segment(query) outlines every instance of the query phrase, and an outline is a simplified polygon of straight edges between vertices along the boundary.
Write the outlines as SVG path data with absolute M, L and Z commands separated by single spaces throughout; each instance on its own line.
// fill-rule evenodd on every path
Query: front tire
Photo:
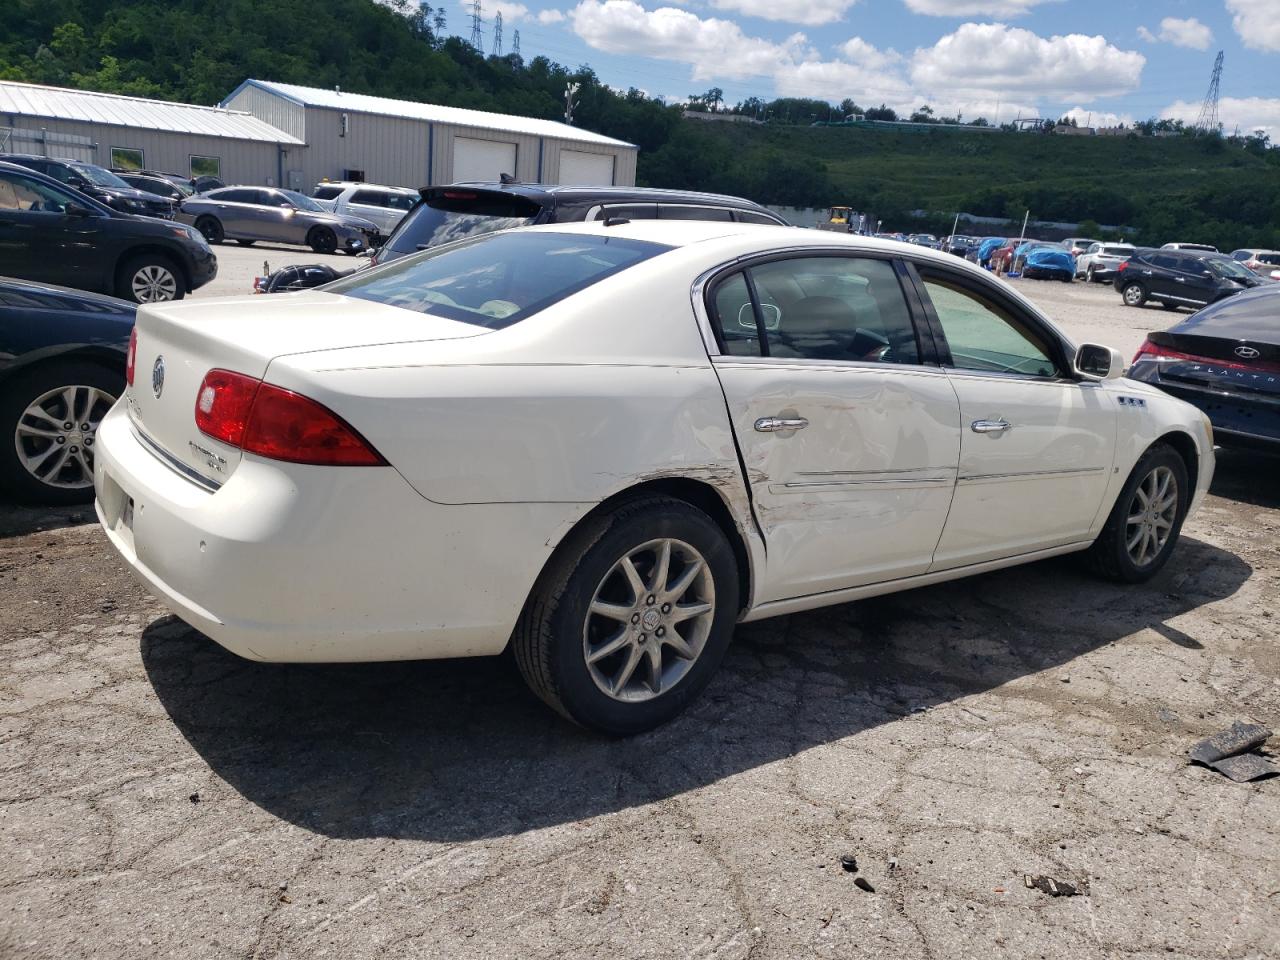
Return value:
M 196 227 L 210 245 L 219 245 L 225 240 L 225 232 L 221 222 L 214 216 L 201 216 L 195 223 Z
M 1142 307 L 1146 302 L 1148 297 L 1147 292 L 1141 283 L 1134 282 L 1123 287 L 1122 292 L 1122 298 L 1125 305 L 1132 307 Z
M 307 238 L 307 243 L 316 253 L 325 254 L 333 254 L 337 248 L 337 239 L 334 231 L 326 227 L 317 227 L 312 229 Z
M 117 295 L 124 299 L 140 304 L 182 300 L 186 291 L 183 275 L 174 262 L 162 254 L 154 253 L 144 253 L 128 259 L 121 265 L 117 277 Z
M 1174 449 L 1162 442 L 1150 447 L 1135 466 L 1120 494 L 1098 538 L 1085 555 L 1086 563 L 1097 573 L 1109 579 L 1125 583 L 1140 583 L 1150 579 L 1167 563 L 1177 541 L 1190 499 L 1190 487 L 1186 463 Z
M 76 361 L 43 365 L 11 378 L 0 392 L 0 489 L 23 502 L 65 506 L 93 499 L 93 460 L 97 426 L 124 389 L 124 373 L 114 373 L 97 364 Z
M 630 735 L 649 730 L 676 717 L 701 693 L 719 666 L 732 635 L 739 608 L 738 571 L 734 553 L 723 532 L 707 514 L 680 500 L 647 496 L 623 504 L 607 514 L 587 521 L 569 536 L 538 580 L 513 634 L 512 645 L 519 669 L 534 693 L 565 717 L 589 729 L 612 735 Z

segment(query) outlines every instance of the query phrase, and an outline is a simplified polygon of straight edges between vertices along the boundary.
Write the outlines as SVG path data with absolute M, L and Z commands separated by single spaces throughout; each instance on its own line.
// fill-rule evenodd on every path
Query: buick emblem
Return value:
M 1235 348 L 1234 353 L 1239 357 L 1245 359 L 1257 359 L 1260 355 L 1260 351 L 1253 347 L 1241 345 Z
M 163 391 L 165 375 L 165 368 L 164 361 L 162 356 L 157 356 L 153 366 L 151 383 L 155 398 L 159 399 Z

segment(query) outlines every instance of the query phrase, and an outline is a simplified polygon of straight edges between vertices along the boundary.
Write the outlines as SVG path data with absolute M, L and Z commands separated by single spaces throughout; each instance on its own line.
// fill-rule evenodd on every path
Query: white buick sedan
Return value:
M 178 616 L 238 655 L 264 661 L 360 661 L 495 655 L 512 645 L 521 671 L 540 697 L 573 721 L 607 733 L 635 733 L 672 718 L 706 687 L 738 623 L 920 586 L 1080 550 L 1101 574 L 1136 584 L 1167 563 L 1184 520 L 1203 498 L 1215 468 L 1210 424 L 1194 407 L 1122 376 L 1123 358 L 1105 346 L 1073 346 L 1036 308 L 1004 283 L 950 255 L 890 241 L 733 223 L 613 220 L 494 233 L 453 243 L 298 294 L 149 305 L 139 311 L 125 395 L 100 425 L 95 466 L 98 517 L 118 552 Z

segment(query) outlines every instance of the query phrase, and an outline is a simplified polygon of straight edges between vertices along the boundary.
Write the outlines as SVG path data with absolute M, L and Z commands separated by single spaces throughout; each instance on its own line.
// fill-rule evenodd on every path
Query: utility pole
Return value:
M 503 17 L 501 11 L 498 11 L 495 16 L 493 31 L 494 37 L 492 55 L 496 57 L 501 57 L 503 53 Z
M 471 7 L 472 11 L 472 19 L 471 44 L 475 50 L 482 51 L 483 46 L 482 33 L 482 11 L 481 0 L 473 0 Z
M 580 87 L 579 83 L 571 82 L 566 84 L 565 97 L 565 124 L 572 124 L 573 118 L 573 111 L 575 107 L 575 96 Z

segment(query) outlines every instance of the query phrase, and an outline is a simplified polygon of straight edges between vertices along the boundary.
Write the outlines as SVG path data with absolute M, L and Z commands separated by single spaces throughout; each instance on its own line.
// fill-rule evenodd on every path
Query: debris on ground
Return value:
M 1069 882 L 1046 876 L 1040 876 L 1024 875 L 1024 883 L 1028 889 L 1038 889 L 1052 897 L 1071 897 L 1081 895 L 1088 895 L 1089 891 L 1087 879 L 1075 883 Z
M 871 893 L 875 893 L 875 887 L 863 877 L 859 875 L 854 882 L 855 886 L 864 891 Z
M 1272 736 L 1272 731 L 1261 724 L 1246 724 L 1236 721 L 1228 728 L 1194 745 L 1188 753 L 1191 760 L 1223 774 L 1235 782 L 1245 782 L 1280 773 L 1280 770 L 1259 753 L 1253 752 Z
M 888 865 L 888 871 L 891 873 L 895 872 L 898 866 L 898 861 L 896 857 L 890 859 Z
M 841 855 L 840 862 L 842 867 L 845 871 L 850 873 L 857 872 L 858 868 L 858 864 L 855 856 L 851 854 Z
M 198 804 L 201 800 L 199 792 L 195 792 L 190 795 L 189 798 L 190 803 L 194 804 Z

